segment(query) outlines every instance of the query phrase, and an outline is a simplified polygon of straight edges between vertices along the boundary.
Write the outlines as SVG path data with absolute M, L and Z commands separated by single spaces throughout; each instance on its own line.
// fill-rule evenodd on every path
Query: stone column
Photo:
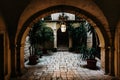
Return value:
M 5 71 L 4 67 L 5 69 L 4 64 L 4 52 L 5 54 L 4 50 L 5 46 L 4 48 L 4 34 L 1 34 L 0 32 L 0 80 L 4 80 L 4 69 Z
M 110 72 L 109 72 L 111 76 L 114 76 L 115 75 L 114 68 L 114 61 L 115 63 L 114 54 L 114 46 L 112 46 L 109 48 L 110 50 L 109 54 L 110 52 L 109 57 L 109 68 Z
M 105 70 L 105 48 L 104 47 L 100 47 L 101 51 L 100 56 L 101 54 L 101 66 L 102 70 L 106 71 Z
M 72 39 L 69 35 L 69 48 L 72 48 Z
M 117 42 L 120 42 L 120 35 L 119 37 L 120 33 L 119 29 L 116 29 L 115 42 L 115 53 L 114 51 L 115 55 L 114 53 L 115 57 L 115 76 L 116 76 L 120 77 L 120 43 Z
M 87 47 L 90 48 L 91 48 L 93 43 L 92 40 L 92 34 L 88 33 L 87 34 Z
M 56 22 L 53 26 L 54 39 L 54 47 L 56 50 L 57 46 L 57 28 L 56 24 L 57 24 Z
M 58 30 L 54 29 L 54 48 L 57 48 L 57 31 Z
M 118 65 L 117 69 L 118 67 L 117 74 L 118 72 L 118 77 L 120 77 L 120 43 L 119 45 L 119 52 L 117 58 L 117 67 Z
M 105 48 L 105 74 L 111 73 L 110 72 L 110 54 L 111 50 L 110 52 L 110 46 L 106 47 Z
M 21 43 L 20 52 L 20 70 L 22 74 L 24 71 L 24 52 L 25 54 L 24 49 L 25 47 L 24 46 L 26 45 L 22 44 Z
M 16 60 L 17 55 L 15 51 L 16 46 L 14 46 L 16 45 L 11 42 L 10 48 L 11 52 L 11 77 L 15 77 L 17 74 L 17 63 L 16 65 L 17 58 Z
M 25 54 L 24 50 L 24 46 L 26 45 L 22 44 L 17 44 L 16 50 L 17 52 L 17 71 L 19 75 L 23 73 L 25 68 L 24 67 L 24 52 Z
M 108 47 L 100 47 L 101 51 L 100 55 L 101 53 L 101 67 L 104 72 L 105 70 L 105 74 L 108 74 L 109 72 L 109 51 Z

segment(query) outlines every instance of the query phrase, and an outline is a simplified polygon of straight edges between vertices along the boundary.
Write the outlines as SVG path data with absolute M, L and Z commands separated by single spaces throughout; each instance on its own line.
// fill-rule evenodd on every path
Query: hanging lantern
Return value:
M 61 24 L 61 32 L 66 32 L 66 25 L 65 24 Z
M 66 32 L 66 25 L 65 21 L 67 21 L 68 17 L 69 16 L 64 15 L 64 12 L 62 12 L 62 15 L 59 15 L 59 19 L 61 22 L 60 21 L 61 32 Z

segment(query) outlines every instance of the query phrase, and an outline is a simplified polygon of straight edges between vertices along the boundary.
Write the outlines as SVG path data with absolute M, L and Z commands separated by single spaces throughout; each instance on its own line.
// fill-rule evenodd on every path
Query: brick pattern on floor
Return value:
M 39 59 L 39 63 L 36 65 L 27 65 L 28 61 L 25 63 L 25 67 L 27 68 L 27 73 L 26 73 L 22 76 L 17 78 L 16 80 L 110 80 L 111 78 L 110 76 L 106 75 L 103 74 L 105 73 L 101 70 L 92 70 L 85 68 L 84 68 L 81 66 L 86 64 L 86 62 L 81 60 L 81 55 L 79 54 L 77 54 L 65 51 L 63 53 L 62 51 L 60 52 L 51 53 L 53 54 L 49 56 L 43 56 L 43 57 Z M 100 68 L 100 63 L 98 60 L 97 64 Z

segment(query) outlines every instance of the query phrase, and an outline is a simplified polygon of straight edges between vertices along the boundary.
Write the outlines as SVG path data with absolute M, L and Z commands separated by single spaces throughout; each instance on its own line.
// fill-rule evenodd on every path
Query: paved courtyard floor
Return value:
M 85 60 L 84 62 L 80 57 L 82 56 L 79 54 L 73 53 L 65 51 L 58 51 L 60 52 L 51 53 L 50 55 L 46 55 L 39 59 L 39 63 L 35 65 L 28 65 L 28 61 L 25 62 L 25 66 L 27 70 L 27 72 L 22 76 L 17 78 L 16 80 L 111 80 L 112 78 L 111 76 L 105 75 L 104 74 L 104 70 L 103 72 L 100 68 L 99 70 L 100 66 L 100 60 L 97 61 L 97 65 L 99 68 L 95 70 L 91 70 L 82 66 L 86 64 Z

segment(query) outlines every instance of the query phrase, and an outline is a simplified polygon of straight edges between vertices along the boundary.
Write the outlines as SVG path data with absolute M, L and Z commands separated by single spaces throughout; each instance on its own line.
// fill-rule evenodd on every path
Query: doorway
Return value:
M 67 32 L 61 32 L 61 31 L 60 27 L 57 32 L 57 47 L 59 51 L 59 49 L 62 50 L 68 50 L 69 46 L 69 39 L 68 30 L 65 31 Z

